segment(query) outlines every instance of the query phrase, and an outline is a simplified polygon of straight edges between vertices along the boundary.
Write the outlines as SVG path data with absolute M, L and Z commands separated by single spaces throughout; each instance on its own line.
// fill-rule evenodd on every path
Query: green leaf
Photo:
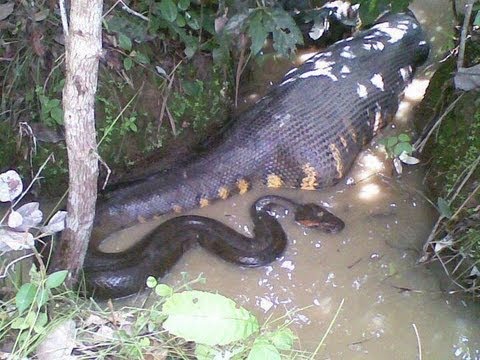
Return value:
M 25 283 L 27 284 L 23 284 L 17 293 L 15 298 L 16 306 L 19 312 L 19 314 L 21 314 L 32 304 L 35 299 L 35 298 L 37 291 L 37 286 L 31 283 Z
M 179 0 L 177 5 L 179 9 L 180 9 L 184 11 L 188 9 L 190 5 L 190 0 Z
M 51 108 L 50 115 L 51 117 L 57 124 L 62 125 L 63 123 L 63 109 L 59 107 L 57 107 L 52 109 Z
M 179 27 L 183 27 L 187 24 L 186 23 L 185 17 L 180 14 L 178 14 L 176 19 L 176 23 Z
M 201 28 L 200 21 L 200 17 L 196 12 L 192 11 L 185 13 L 185 18 L 188 25 L 188 26 L 194 30 L 198 30 Z
M 175 21 L 178 14 L 178 12 L 177 8 L 175 4 L 172 0 L 161 0 L 160 5 L 159 3 L 159 8 L 163 17 L 168 21 L 170 22 L 174 22 Z
M 36 303 L 38 308 L 39 308 L 45 304 L 48 301 L 49 297 L 50 294 L 48 289 L 42 288 L 38 291 L 36 298 Z
M 410 136 L 406 134 L 402 133 L 403 134 L 398 135 L 398 140 L 401 142 L 410 142 L 411 140 Z
M 23 330 L 29 328 L 29 325 L 26 323 L 25 318 L 21 317 L 17 317 L 12 321 L 11 326 L 12 329 Z
M 288 328 L 285 328 L 278 330 L 273 333 L 270 339 L 275 347 L 280 350 L 290 350 L 292 349 L 294 340 L 297 338 L 293 332 Z
M 160 296 L 163 297 L 167 297 L 172 295 L 173 293 L 173 289 L 169 286 L 165 284 L 159 284 L 155 286 L 155 293 Z
M 413 151 L 413 148 L 411 144 L 407 142 L 398 142 L 393 149 L 394 156 L 398 156 L 404 152 L 410 155 Z
M 216 358 L 217 355 L 220 359 L 221 357 L 221 352 L 218 350 L 211 347 L 207 345 L 201 344 L 197 344 L 195 348 L 195 355 L 198 360 L 211 360 Z
M 452 212 L 450 208 L 450 206 L 446 200 L 440 197 L 440 198 L 437 199 L 438 212 L 439 211 L 441 215 L 449 219 L 452 217 Z
M 130 38 L 127 36 L 121 33 L 119 36 L 118 41 L 119 39 L 119 47 L 126 51 L 131 51 L 132 47 L 132 43 Z
M 144 53 L 137 52 L 135 58 L 139 63 L 144 64 L 149 64 L 150 62 L 150 60 L 147 55 L 143 54 Z
M 174 294 L 170 297 L 166 299 L 162 309 L 163 313 L 168 316 L 167 320 L 162 324 L 164 328 L 174 335 L 182 337 L 188 341 L 194 341 L 201 344 L 212 345 L 224 345 L 234 341 L 245 339 L 253 333 L 258 331 L 259 327 L 257 319 L 249 312 L 243 308 L 238 306 L 234 301 L 221 295 L 200 291 L 193 290 Z
M 47 278 L 45 284 L 47 288 L 52 289 L 57 287 L 61 285 L 65 280 L 68 274 L 68 270 L 61 270 L 50 274 Z
M 61 102 L 59 99 L 50 99 L 45 101 L 45 105 L 44 105 L 46 110 L 50 110 L 54 108 L 58 108 L 60 106 Z
M 184 51 L 184 52 L 188 59 L 192 58 L 196 51 L 196 46 L 187 46 Z
M 480 26 L 480 11 L 476 14 L 473 24 L 475 26 Z
M 268 35 L 268 32 L 262 22 L 263 12 L 259 10 L 255 12 L 253 16 L 252 16 L 249 24 L 247 33 L 251 39 L 251 44 L 250 49 L 252 54 L 255 55 L 261 50 Z
M 148 288 L 154 288 L 158 283 L 156 278 L 152 276 L 148 276 L 147 279 L 146 284 Z
M 123 64 L 126 71 L 127 69 L 127 71 L 131 69 L 133 65 L 133 62 L 131 58 L 129 57 L 125 57 L 123 61 Z
M 44 312 L 39 312 L 36 321 L 33 328 L 34 330 L 37 334 L 41 334 L 45 333 L 45 325 L 47 324 L 48 320 L 47 314 Z
M 387 148 L 391 148 L 396 144 L 398 143 L 398 138 L 393 136 L 391 137 L 389 137 L 385 140 L 387 141 L 386 146 Z
M 266 359 L 273 360 L 281 360 L 280 354 L 277 348 L 273 345 L 266 339 L 262 337 L 258 337 L 255 341 L 248 355 L 247 360 L 262 360 Z

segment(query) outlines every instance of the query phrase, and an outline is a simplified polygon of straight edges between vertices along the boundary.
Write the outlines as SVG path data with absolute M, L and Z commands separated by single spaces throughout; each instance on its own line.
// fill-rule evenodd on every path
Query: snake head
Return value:
M 345 227 L 345 223 L 341 219 L 337 217 L 327 210 L 322 206 L 310 203 L 298 206 L 295 212 L 295 221 L 305 227 L 318 229 L 326 233 L 334 234 L 339 232 Z

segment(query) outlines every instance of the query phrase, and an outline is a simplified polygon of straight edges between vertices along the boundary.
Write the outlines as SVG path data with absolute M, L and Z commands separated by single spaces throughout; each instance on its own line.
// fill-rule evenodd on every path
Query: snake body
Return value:
M 291 70 L 268 94 L 235 120 L 222 135 L 218 143 L 200 156 L 164 173 L 160 173 L 108 193 L 97 206 L 93 235 L 85 265 L 86 280 L 100 276 L 101 281 L 92 280 L 92 287 L 100 289 L 109 275 L 119 287 L 122 275 L 115 275 L 115 270 L 102 274 L 98 266 L 103 261 L 116 269 L 121 265 L 120 257 L 98 252 L 99 241 L 111 233 L 156 216 L 174 212 L 178 213 L 200 206 L 205 206 L 215 199 L 224 199 L 234 194 L 247 192 L 256 180 L 260 180 L 270 187 L 291 187 L 313 190 L 337 183 L 348 171 L 362 147 L 394 116 L 404 89 L 412 78 L 415 68 L 428 57 L 429 47 L 419 23 L 411 13 L 385 15 L 375 25 L 353 37 L 338 42 L 312 57 L 299 67 Z M 151 250 L 153 239 L 159 237 L 163 230 L 159 228 L 143 246 L 149 250 L 145 253 L 137 246 L 121 256 L 138 261 L 152 255 L 165 264 L 156 274 L 164 273 L 191 241 L 161 241 L 166 258 Z M 198 230 L 196 237 L 202 237 L 204 225 L 195 225 L 196 218 L 180 218 L 166 223 L 165 228 L 181 226 Z M 281 252 L 279 244 L 260 245 L 255 251 L 263 257 L 265 248 L 272 252 L 271 261 Z M 139 273 L 132 282 L 141 282 L 149 270 L 144 265 L 134 269 L 130 267 L 127 271 Z M 247 265 L 242 251 L 229 261 Z M 192 237 L 189 230 L 179 231 L 181 237 Z M 115 293 L 114 286 L 106 285 L 106 292 Z M 263 220 L 269 218 L 260 211 Z M 205 245 L 214 250 L 215 245 Z

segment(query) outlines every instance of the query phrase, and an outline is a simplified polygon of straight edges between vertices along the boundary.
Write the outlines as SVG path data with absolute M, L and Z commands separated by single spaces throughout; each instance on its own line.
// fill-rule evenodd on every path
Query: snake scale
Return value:
M 243 194 L 258 180 L 270 187 L 290 187 L 313 190 L 337 183 L 348 171 L 362 147 L 394 116 L 406 85 L 411 81 L 415 68 L 428 57 L 429 47 L 419 23 L 411 13 L 386 14 L 370 28 L 338 42 L 312 57 L 299 67 L 291 70 L 270 92 L 234 121 L 215 146 L 200 156 L 182 165 L 110 192 L 97 206 L 93 235 L 84 269 L 87 281 L 93 283 L 92 288 L 101 288 L 112 277 L 118 276 L 114 283 L 120 287 L 125 278 L 109 270 L 116 265 L 107 259 L 110 255 L 97 251 L 99 241 L 111 233 L 148 219 L 168 213 L 178 213 L 207 204 L 216 199 L 224 199 L 234 194 Z M 126 295 L 141 288 L 148 269 L 146 265 L 130 271 L 141 273 L 129 281 L 137 286 L 116 294 L 114 290 L 108 288 L 104 296 Z M 135 247 L 131 252 L 132 261 L 140 261 Z M 174 244 L 171 252 L 182 253 L 181 245 Z M 240 257 L 230 260 L 245 265 Z M 269 251 L 268 246 L 259 251 Z M 271 261 L 279 254 L 273 253 Z

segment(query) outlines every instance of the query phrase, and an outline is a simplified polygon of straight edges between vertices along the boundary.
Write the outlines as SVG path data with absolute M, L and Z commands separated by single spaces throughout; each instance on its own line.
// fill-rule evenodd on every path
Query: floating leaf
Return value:
M 394 166 L 396 171 L 398 174 L 402 174 L 403 170 L 403 167 L 401 162 L 400 159 L 396 158 L 394 158 L 393 161 Z
M 410 136 L 406 134 L 402 133 L 403 134 L 398 135 L 398 140 L 402 142 L 410 142 L 411 140 Z
M 49 274 L 46 280 L 45 286 L 50 289 L 55 288 L 61 285 L 65 280 L 68 274 L 68 270 L 62 270 Z
M 23 189 L 23 185 L 20 177 L 17 172 L 13 170 L 10 170 L 1 174 L 0 175 L 0 202 L 7 202 L 12 201 L 21 194 Z
M 20 288 L 15 297 L 15 301 L 18 312 L 21 314 L 32 304 L 35 298 L 37 291 L 37 286 L 31 283 L 24 283 Z
M 258 321 L 252 314 L 243 308 L 238 306 L 234 301 L 221 295 L 200 291 L 193 290 L 174 294 L 166 300 L 162 310 L 164 314 L 168 316 L 167 320 L 163 323 L 163 327 L 174 335 L 182 337 L 188 341 L 194 341 L 201 344 L 212 345 L 224 345 L 234 341 L 245 339 L 259 329 Z
M 452 217 L 452 211 L 451 211 L 449 203 L 444 199 L 440 197 L 437 200 L 438 211 L 439 211 L 441 215 L 449 219 L 450 218 Z
M 399 159 L 404 163 L 410 165 L 414 165 L 419 163 L 420 161 L 420 160 L 407 154 L 406 152 L 402 152 L 399 156 Z
M 158 283 L 156 278 L 152 276 L 148 276 L 146 282 L 146 284 L 148 288 L 152 288 L 156 287 Z

